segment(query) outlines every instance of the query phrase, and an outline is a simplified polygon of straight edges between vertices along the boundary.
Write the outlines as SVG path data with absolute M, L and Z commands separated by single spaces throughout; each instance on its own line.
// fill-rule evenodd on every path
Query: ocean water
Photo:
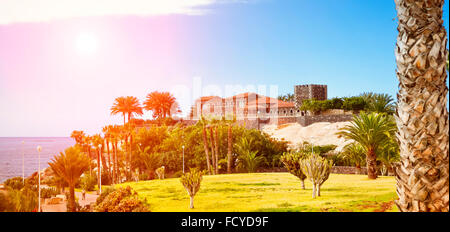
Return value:
M 72 146 L 76 143 L 72 138 L 68 137 L 0 137 L 0 183 L 3 183 L 6 179 L 17 176 L 22 176 L 22 159 L 24 162 L 24 169 L 25 177 L 27 177 L 38 170 L 38 155 L 37 146 L 42 146 L 40 157 L 41 170 L 49 166 L 48 164 L 55 155 L 63 151 L 68 147 Z

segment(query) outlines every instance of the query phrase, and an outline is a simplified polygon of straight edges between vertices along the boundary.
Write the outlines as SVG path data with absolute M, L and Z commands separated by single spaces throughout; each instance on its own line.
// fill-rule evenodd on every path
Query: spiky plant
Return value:
M 283 153 L 283 154 L 280 159 L 280 160 L 292 175 L 293 175 L 300 179 L 301 183 L 301 188 L 305 190 L 305 185 L 304 180 L 306 179 L 306 175 L 303 172 L 300 165 L 300 162 L 304 155 L 298 152 L 290 152 L 286 153 Z
M 332 161 L 327 159 L 323 158 L 316 154 L 313 154 L 308 157 L 300 161 L 300 165 L 303 172 L 308 178 L 312 182 L 313 186 L 312 197 L 320 196 L 320 190 L 321 186 L 328 178 L 331 172 L 332 165 Z
M 182 184 L 188 193 L 190 197 L 190 206 L 189 206 L 192 210 L 194 207 L 194 197 L 199 190 L 200 189 L 200 185 L 202 180 L 203 172 L 199 171 L 195 169 L 190 169 L 190 172 L 186 173 L 181 176 L 180 180 Z

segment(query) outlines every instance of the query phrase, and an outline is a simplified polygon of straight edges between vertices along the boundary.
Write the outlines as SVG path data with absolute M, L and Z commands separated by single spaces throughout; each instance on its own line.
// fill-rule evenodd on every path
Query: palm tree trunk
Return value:
M 100 152 L 101 152 L 99 148 L 97 146 L 97 178 L 98 188 L 100 191 L 100 183 L 101 177 L 100 162 L 101 162 L 100 157 Z
M 71 183 L 69 187 L 69 198 L 67 211 L 70 212 L 74 212 L 76 211 L 75 204 L 75 187 L 73 183 Z
M 230 174 L 231 172 L 232 155 L 232 132 L 231 123 L 228 127 L 228 150 L 227 154 L 228 158 L 227 167 L 227 173 Z
M 110 145 L 109 147 L 110 143 L 109 145 L 110 141 L 108 140 L 106 140 L 108 160 L 108 175 L 110 179 L 112 179 L 111 176 L 111 162 L 110 149 Z
M 210 135 L 210 142 L 212 158 L 212 165 L 213 175 L 215 175 L 217 170 L 216 171 L 216 166 L 215 162 L 216 158 L 215 159 L 216 154 L 215 153 L 215 149 L 213 139 L 214 136 L 212 127 L 209 127 Z
M 218 161 L 219 157 L 218 159 L 219 154 L 218 137 L 218 128 L 216 127 L 214 127 L 214 136 L 215 152 L 215 166 L 216 174 L 219 174 Z
M 89 145 L 88 150 L 89 164 L 90 176 L 92 176 L 92 172 L 91 161 L 91 150 Z
M 447 109 L 447 95 L 448 89 L 446 85 L 447 73 L 445 69 L 448 52 L 446 48 L 447 34 L 443 24 L 443 10 L 444 0 L 426 1 L 419 1 L 395 0 L 399 24 L 396 53 L 397 69 L 397 76 L 399 80 L 398 107 L 396 115 L 396 119 L 398 130 L 397 137 L 399 141 L 401 161 L 394 167 L 397 183 L 397 192 L 399 199 L 395 202 L 399 209 L 406 212 L 419 211 L 449 211 L 449 121 Z
M 377 170 L 376 157 L 376 153 L 374 149 L 374 148 L 369 147 L 368 149 L 367 156 L 367 162 L 368 178 L 371 179 L 376 179 L 377 177 Z
M 207 141 L 207 137 L 206 130 L 205 126 L 203 126 L 203 137 L 204 147 L 206 158 L 208 174 L 211 175 L 211 169 L 209 155 L 209 150 Z

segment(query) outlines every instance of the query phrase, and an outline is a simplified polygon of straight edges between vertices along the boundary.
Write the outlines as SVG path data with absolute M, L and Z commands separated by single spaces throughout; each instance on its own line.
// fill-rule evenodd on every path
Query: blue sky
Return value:
M 192 30 L 201 37 L 199 42 L 190 46 L 199 53 L 193 53 L 191 66 L 193 73 L 202 76 L 205 82 L 218 84 L 239 83 L 246 82 L 250 84 L 278 84 L 280 93 L 293 92 L 293 85 L 313 83 L 328 85 L 329 97 L 354 95 L 367 91 L 389 93 L 395 97 L 398 83 L 395 73 L 396 66 L 394 53 L 397 31 L 395 4 L 393 0 L 368 1 L 334 0 L 322 0 L 308 1 L 290 0 L 274 1 L 265 0 L 244 4 L 219 5 L 214 15 L 205 16 L 209 19 L 192 18 Z M 448 31 L 448 10 L 444 13 L 445 25 Z M 447 1 L 443 9 L 449 9 Z
M 136 96 L 142 103 L 151 91 L 170 91 L 175 86 L 193 87 L 194 77 L 201 77 L 203 86 L 216 85 L 223 89 L 228 85 L 277 85 L 280 94 L 293 93 L 295 84 L 327 84 L 329 98 L 357 95 L 364 92 L 388 93 L 395 98 L 398 86 L 394 53 L 397 34 L 396 10 L 394 0 L 229 0 L 155 1 L 117 0 L 107 5 L 100 1 L 76 0 L 59 1 L 55 0 L 3 0 L 0 10 L 0 108 L 9 113 L 0 115 L 0 136 L 69 136 L 73 130 L 83 130 L 89 134 L 99 133 L 104 125 L 122 124 L 122 117 L 110 115 L 110 108 L 117 96 Z M 187 115 L 193 100 L 192 96 L 178 98 L 183 111 Z M 444 7 L 444 22 L 448 32 L 448 1 Z M 148 119 L 152 112 L 146 112 L 143 118 Z

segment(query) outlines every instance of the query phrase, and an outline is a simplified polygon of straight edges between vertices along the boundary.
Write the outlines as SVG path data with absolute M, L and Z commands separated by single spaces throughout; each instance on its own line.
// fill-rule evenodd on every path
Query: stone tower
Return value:
M 304 100 L 308 99 L 325 100 L 327 99 L 327 85 L 322 85 L 310 84 L 308 85 L 298 85 L 294 86 L 295 104 L 296 107 L 300 107 L 303 101 Z

